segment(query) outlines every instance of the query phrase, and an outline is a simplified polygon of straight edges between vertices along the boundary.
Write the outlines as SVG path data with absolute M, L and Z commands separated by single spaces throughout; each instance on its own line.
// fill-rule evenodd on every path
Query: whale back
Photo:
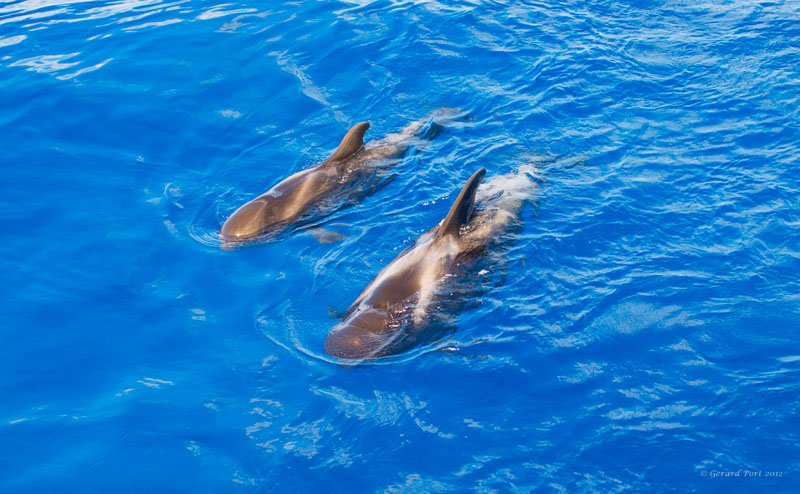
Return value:
M 473 211 L 475 202 L 475 196 L 479 185 L 486 174 L 486 170 L 481 168 L 472 175 L 463 188 L 441 225 L 437 234 L 437 241 L 449 235 L 454 235 L 457 239 L 460 235 L 460 228 L 469 221 Z
M 332 162 L 341 161 L 349 157 L 360 150 L 364 146 L 363 141 L 363 137 L 370 124 L 366 122 L 361 122 L 352 127 L 344 137 L 337 149 L 325 162 Z

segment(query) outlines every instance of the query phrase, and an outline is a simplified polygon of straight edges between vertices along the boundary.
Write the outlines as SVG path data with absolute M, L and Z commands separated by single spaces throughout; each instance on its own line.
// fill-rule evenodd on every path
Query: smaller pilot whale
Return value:
M 330 355 L 345 359 L 369 360 L 381 356 L 400 352 L 414 345 L 419 334 L 429 326 L 432 302 L 450 296 L 445 293 L 449 283 L 455 283 L 469 273 L 469 269 L 463 269 L 471 260 L 481 256 L 487 247 L 517 220 L 523 203 L 531 198 L 536 189 L 535 170 L 531 165 L 520 169 L 518 173 L 497 176 L 479 189 L 486 172 L 484 168 L 476 171 L 466 183 L 443 221 L 426 233 L 382 270 L 350 307 L 343 318 L 330 332 L 325 343 L 325 350 Z M 476 196 L 480 207 L 476 210 Z
M 374 190 L 393 163 L 391 158 L 400 156 L 413 144 L 423 142 L 416 135 L 424 128 L 427 118 L 410 123 L 398 133 L 364 145 L 363 136 L 370 126 L 367 122 L 358 123 L 349 130 L 333 154 L 323 162 L 294 174 L 280 182 L 263 194 L 241 206 L 223 223 L 220 231 L 222 242 L 237 242 L 253 240 L 263 235 L 276 234 L 291 226 L 303 226 L 323 218 L 337 209 Z M 441 111 L 433 115 L 442 115 Z

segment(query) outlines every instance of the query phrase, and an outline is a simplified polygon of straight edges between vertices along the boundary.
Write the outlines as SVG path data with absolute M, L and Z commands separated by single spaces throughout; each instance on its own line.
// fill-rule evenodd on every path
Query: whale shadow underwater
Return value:
M 364 144 L 363 138 L 370 125 L 366 122 L 358 123 L 349 130 L 333 154 L 322 162 L 289 176 L 259 196 L 236 209 L 223 223 L 220 230 L 221 245 L 224 250 L 278 240 L 283 233 L 290 233 L 299 229 L 307 229 L 321 242 L 335 240 L 336 236 L 313 227 L 336 211 L 355 204 L 377 191 L 391 180 L 390 171 L 413 145 L 418 149 L 442 132 L 443 124 L 459 115 L 456 109 L 437 109 L 419 120 L 410 123 L 398 132 Z
M 481 279 L 489 271 L 482 269 L 491 252 L 507 242 L 509 233 L 518 232 L 522 225 L 521 212 L 523 205 L 533 199 L 538 189 L 538 170 L 532 165 L 525 165 L 516 172 L 493 177 L 482 185 L 486 169 L 477 170 L 466 183 L 444 219 L 436 226 L 421 236 L 382 270 L 348 309 L 341 321 L 330 330 L 324 345 L 327 354 L 354 363 L 363 362 L 404 352 L 418 345 L 435 340 L 445 332 L 452 330 L 452 315 L 459 312 L 486 288 Z

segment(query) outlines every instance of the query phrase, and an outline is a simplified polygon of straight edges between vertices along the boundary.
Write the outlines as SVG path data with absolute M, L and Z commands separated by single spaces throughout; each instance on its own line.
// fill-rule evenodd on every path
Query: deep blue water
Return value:
M 0 323 L 0 492 L 798 492 L 800 483 L 800 2 L 709 1 L 397 2 L 276 2 L 4 0 L 0 4 L 0 138 L 3 290 Z M 488 289 L 456 315 L 455 332 L 401 356 L 355 368 L 331 364 L 322 349 L 328 331 L 371 279 L 405 247 L 444 216 L 462 183 L 480 166 L 495 175 L 539 162 L 544 178 Z M 216 231 L 232 210 L 288 175 L 327 157 L 352 123 L 371 121 L 367 139 L 378 139 L 442 106 L 464 112 L 423 148 L 410 150 L 395 169 L 398 176 L 380 191 L 331 217 L 325 227 L 348 237 L 322 245 L 302 231 L 274 244 L 232 251 L 220 250 Z

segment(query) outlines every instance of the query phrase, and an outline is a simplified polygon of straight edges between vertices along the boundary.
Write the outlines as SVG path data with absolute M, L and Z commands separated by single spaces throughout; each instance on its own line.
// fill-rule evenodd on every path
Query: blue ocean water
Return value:
M 0 162 L 2 166 L 2 302 L 0 324 L 0 492 L 797 492 L 800 488 L 800 281 L 800 3 L 740 1 L 527 2 L 437 1 L 236 2 L 133 0 L 1 0 L 0 5 Z M 495 176 L 537 162 L 544 178 L 488 289 L 456 315 L 455 332 L 397 357 L 354 368 L 331 363 L 322 350 L 327 332 L 380 269 L 444 216 L 463 182 L 480 166 Z M 218 226 L 236 207 L 290 174 L 327 157 L 352 123 L 370 121 L 367 139 L 377 139 L 441 107 L 460 108 L 464 116 L 444 127 L 427 146 L 410 150 L 395 168 L 397 176 L 379 192 L 330 217 L 325 227 L 347 237 L 324 245 L 303 231 L 272 244 L 232 251 L 219 249 Z

